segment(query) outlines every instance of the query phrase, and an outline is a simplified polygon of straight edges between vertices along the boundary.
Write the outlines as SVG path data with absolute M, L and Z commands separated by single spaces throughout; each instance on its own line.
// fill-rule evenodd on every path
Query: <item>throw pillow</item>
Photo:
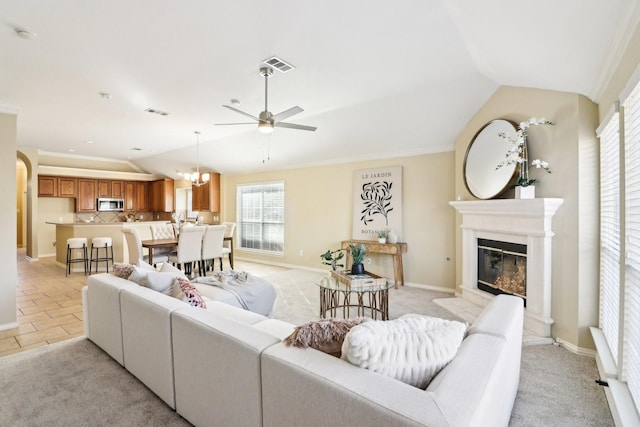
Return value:
M 389 321 L 378 321 L 366 322 L 351 329 L 345 338 L 342 348 L 342 358 L 355 365 L 399 380 L 411 385 L 424 389 L 438 372 L 453 359 L 464 337 L 467 325 L 460 322 L 425 316 L 421 317 L 400 319 Z
M 128 279 L 138 284 L 138 285 L 143 286 L 170 296 L 175 296 L 176 292 L 176 288 L 174 285 L 176 277 L 175 273 L 163 273 L 161 272 L 148 270 L 141 267 L 134 267 L 134 270 Z
M 177 278 L 178 277 L 186 277 L 185 273 L 181 270 L 179 269 L 167 262 L 166 262 L 164 263 L 163 263 L 160 269 L 160 272 L 171 273 L 175 274 Z
M 311 347 L 340 358 L 343 341 L 347 333 L 351 328 L 364 322 L 371 319 L 367 318 L 361 317 L 353 319 L 328 319 L 317 321 L 312 321 L 295 328 L 292 334 L 285 338 L 284 343 L 289 346 L 293 346 L 301 348 Z
M 202 308 L 206 308 L 206 304 L 201 294 L 186 278 L 179 277 L 175 280 L 178 282 L 180 288 L 184 294 L 187 299 L 188 303 L 193 306 Z
M 151 265 L 142 259 L 140 258 L 138 261 L 138 262 L 137 266 L 142 268 L 146 270 L 152 271 L 156 271 L 156 269 Z
M 116 276 L 124 279 L 128 279 L 130 275 L 131 275 L 135 268 L 135 266 L 130 264 L 120 263 L 114 263 L 113 266 L 113 270 L 112 274 Z

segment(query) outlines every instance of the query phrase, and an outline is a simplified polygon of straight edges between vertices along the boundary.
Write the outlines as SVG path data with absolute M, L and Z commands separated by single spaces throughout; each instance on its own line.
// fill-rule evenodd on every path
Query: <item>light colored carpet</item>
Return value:
M 0 358 L 0 426 L 185 426 L 190 425 L 166 405 L 134 377 L 91 342 L 82 337 L 26 352 Z M 521 379 L 510 426 L 613 426 L 604 393 L 593 381 L 598 377 L 595 362 L 592 358 L 576 355 L 558 347 L 546 345 L 523 347 Z M 319 317 L 318 289 L 313 283 L 321 274 L 299 270 L 289 270 L 275 273 L 266 273 L 262 276 L 271 281 L 277 289 L 278 298 L 273 317 L 299 324 Z M 426 314 L 455 319 L 451 313 L 432 302 L 433 298 L 444 298 L 449 294 L 408 287 L 404 287 L 390 292 L 390 317 L 395 318 L 409 312 Z M 462 395 L 460 405 L 465 404 Z

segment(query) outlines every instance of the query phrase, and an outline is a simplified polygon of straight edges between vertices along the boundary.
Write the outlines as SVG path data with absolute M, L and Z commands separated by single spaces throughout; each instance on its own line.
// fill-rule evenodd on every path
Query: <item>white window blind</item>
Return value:
M 278 253 L 284 253 L 284 182 L 243 185 L 237 186 L 237 201 L 239 246 L 243 248 Z
M 599 322 L 614 361 L 618 361 L 620 304 L 620 267 L 621 263 L 620 244 L 620 145 L 619 132 L 619 119 L 618 114 L 614 114 L 604 128 L 600 136 L 600 180 L 601 192 L 600 203 L 601 223 L 600 236 L 601 242 L 600 265 L 600 305 Z
M 640 85 L 637 84 L 623 104 L 624 118 L 625 172 L 625 226 L 626 230 L 625 239 L 625 270 L 624 320 L 622 370 L 622 380 L 626 381 L 636 408 L 640 408 Z

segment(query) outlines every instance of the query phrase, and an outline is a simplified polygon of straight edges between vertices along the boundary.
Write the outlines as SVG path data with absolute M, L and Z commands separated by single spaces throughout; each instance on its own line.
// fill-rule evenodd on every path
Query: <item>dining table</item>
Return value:
M 153 250 L 159 248 L 173 248 L 178 246 L 178 238 L 170 238 L 168 239 L 157 239 L 141 240 L 142 247 L 149 249 L 149 264 L 153 265 Z M 224 241 L 230 241 L 230 253 L 229 257 L 231 268 L 233 269 L 234 262 L 233 245 L 233 237 L 224 237 Z

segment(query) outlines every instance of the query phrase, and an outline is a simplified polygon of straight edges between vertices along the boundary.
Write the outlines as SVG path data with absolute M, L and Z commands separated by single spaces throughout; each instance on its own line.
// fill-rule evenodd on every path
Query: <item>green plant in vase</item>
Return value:
M 338 264 L 338 261 L 342 259 L 344 256 L 342 249 L 332 251 L 328 249 L 324 254 L 320 255 L 320 256 L 323 261 L 322 263 L 326 265 L 330 265 L 334 271 L 339 267 L 344 267 L 344 264 Z
M 351 268 L 351 274 L 364 274 L 365 270 L 364 269 L 363 261 L 367 251 L 367 245 L 362 245 L 359 241 L 357 244 L 350 243 L 349 247 L 353 261 Z

